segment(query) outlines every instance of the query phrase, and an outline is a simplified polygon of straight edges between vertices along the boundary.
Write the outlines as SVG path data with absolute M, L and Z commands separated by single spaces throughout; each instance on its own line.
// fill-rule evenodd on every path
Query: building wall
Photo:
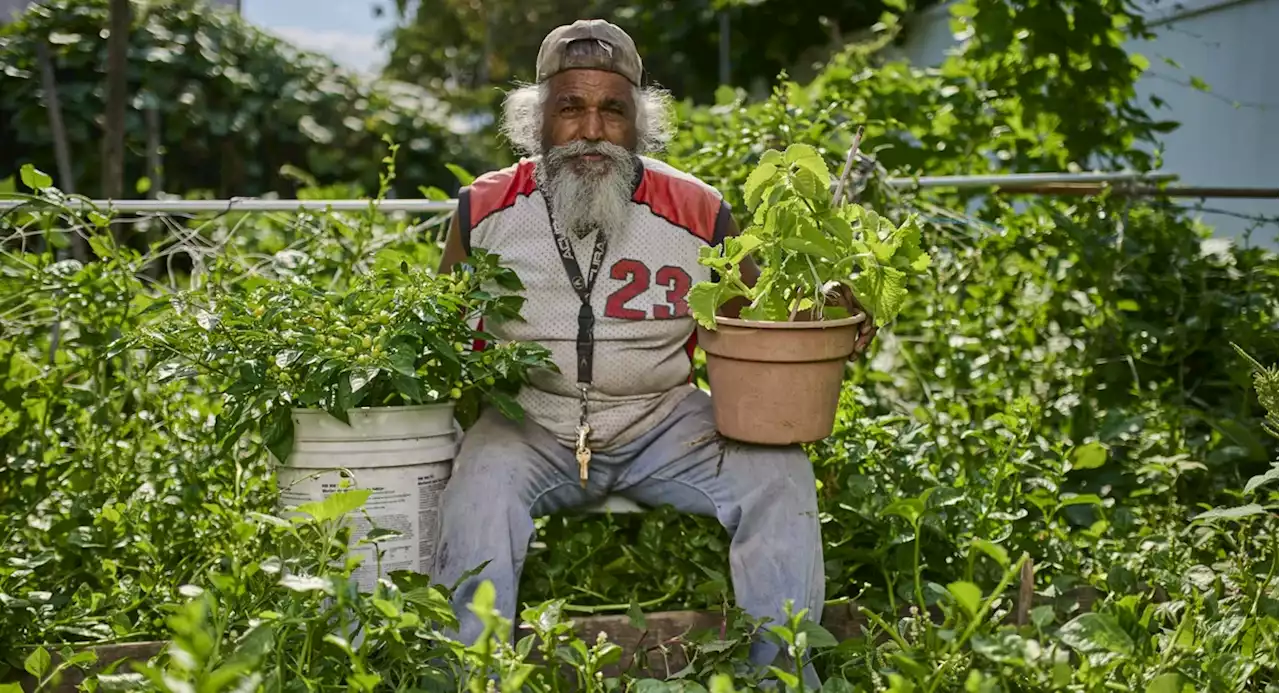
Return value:
M 1126 48 L 1149 58 L 1152 66 L 1137 86 L 1140 101 L 1156 119 L 1179 121 L 1182 127 L 1164 137 L 1164 170 L 1178 174 L 1182 185 L 1225 187 L 1280 187 L 1280 97 L 1280 48 L 1275 36 L 1280 18 L 1280 0 L 1144 0 L 1145 16 L 1157 37 L 1151 41 L 1133 41 Z M 944 59 L 947 51 L 957 45 L 949 27 L 950 16 L 946 5 L 927 10 L 900 53 L 917 65 L 936 65 Z M 1279 208 L 1277 199 L 1245 200 L 1213 198 L 1203 201 L 1203 218 L 1222 237 L 1243 241 L 1253 222 L 1226 213 L 1275 218 Z M 1277 225 L 1270 221 L 1253 231 L 1250 244 L 1277 248 Z M 1156 112 L 1149 104 L 1151 95 L 1164 100 L 1168 106 Z M 1192 77 L 1201 79 L 1211 90 L 1206 92 L 1192 86 Z M 1178 63 L 1179 68 L 1165 63 L 1166 58 Z M 1193 206 L 1201 203 L 1191 199 L 1185 203 Z

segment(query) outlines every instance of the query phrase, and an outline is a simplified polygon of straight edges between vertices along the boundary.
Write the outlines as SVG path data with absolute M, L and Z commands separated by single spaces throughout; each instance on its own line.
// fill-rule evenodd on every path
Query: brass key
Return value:
M 587 438 L 591 429 L 587 424 L 583 423 L 577 429 L 577 442 L 575 454 L 579 466 L 580 478 L 580 483 L 583 489 L 586 489 L 587 485 L 589 470 L 589 464 L 592 454 L 587 445 Z

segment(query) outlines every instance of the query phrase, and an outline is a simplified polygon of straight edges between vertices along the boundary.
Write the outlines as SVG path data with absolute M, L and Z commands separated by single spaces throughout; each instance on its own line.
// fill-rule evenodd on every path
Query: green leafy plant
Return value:
M 716 280 L 700 282 L 690 290 L 689 302 L 693 316 L 707 329 L 715 329 L 715 315 L 721 306 L 736 297 L 745 297 L 751 304 L 740 312 L 744 319 L 763 321 L 790 321 L 800 316 L 816 320 L 850 317 L 849 308 L 831 300 L 842 288 L 850 290 L 879 326 L 892 322 L 905 303 L 909 283 L 927 270 L 932 258 L 921 247 L 921 231 L 913 215 L 898 225 L 872 210 L 855 204 L 840 204 L 830 189 L 832 181 L 826 162 L 813 146 L 795 143 L 784 151 L 768 150 L 745 182 L 744 197 L 754 222 L 739 235 L 700 252 L 699 262 L 715 270 Z M 740 264 L 750 255 L 763 267 L 754 287 L 744 284 Z
M 226 434 L 231 441 L 262 420 L 264 440 L 278 459 L 285 459 L 292 442 L 291 407 L 323 409 L 346 423 L 349 409 L 455 402 L 462 416 L 474 413 L 485 400 L 515 419 L 524 414 L 513 397 L 534 367 L 554 367 L 545 348 L 529 343 L 496 343 L 495 336 L 472 327 L 484 318 L 490 325 L 518 318 L 524 299 L 515 294 L 496 295 L 488 289 L 495 285 L 511 293 L 523 288 L 515 272 L 499 265 L 497 256 L 477 250 L 464 267 L 445 275 L 404 267 L 357 277 L 346 290 L 328 291 L 305 279 L 289 278 L 251 281 L 242 289 L 224 293 L 184 292 L 169 301 L 180 317 L 147 334 L 145 345 L 166 357 L 156 362 L 163 379 L 197 373 L 213 378 L 214 389 L 227 395 Z M 476 340 L 494 343 L 490 349 L 471 350 Z

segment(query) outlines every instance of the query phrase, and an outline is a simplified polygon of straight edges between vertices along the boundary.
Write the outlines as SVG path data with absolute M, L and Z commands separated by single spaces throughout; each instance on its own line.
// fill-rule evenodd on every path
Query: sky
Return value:
M 241 0 L 241 13 L 246 20 L 300 47 L 327 55 L 340 64 L 359 71 L 374 72 L 379 70 L 386 58 L 387 51 L 378 45 L 380 35 L 394 24 L 394 6 L 389 0 Z M 373 16 L 374 5 L 380 2 L 390 10 L 380 19 Z

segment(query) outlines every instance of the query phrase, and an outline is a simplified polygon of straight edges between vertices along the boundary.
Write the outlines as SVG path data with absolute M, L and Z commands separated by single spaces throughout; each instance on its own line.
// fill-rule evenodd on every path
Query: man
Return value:
M 537 372 L 519 396 L 526 420 L 516 423 L 489 409 L 465 435 L 443 501 L 436 581 L 449 585 L 488 560 L 485 570 L 461 583 L 454 599 L 463 641 L 472 642 L 483 629 L 466 607 L 481 581 L 490 579 L 496 588 L 496 607 L 506 618 L 518 617 L 516 589 L 536 517 L 598 501 L 613 492 L 652 506 L 670 504 L 685 512 L 716 516 L 732 535 L 730 558 L 736 603 L 752 616 L 782 621 L 785 599 L 819 619 L 825 595 L 822 550 L 812 465 L 800 447 L 760 447 L 723 440 L 715 433 L 710 397 L 690 383 L 694 327 L 685 298 L 690 286 L 712 275 L 697 262 L 698 250 L 738 232 L 727 204 L 713 187 L 649 157 L 669 138 L 669 105 L 662 91 L 642 86 L 642 63 L 630 36 L 612 24 L 594 19 L 554 29 L 544 40 L 536 62 L 537 82 L 510 93 L 504 108 L 502 131 L 528 158 L 507 169 L 483 175 L 462 191 L 440 268 L 446 272 L 478 247 L 497 254 L 525 283 L 524 321 L 488 328 L 501 339 L 537 342 L 550 349 L 561 373 Z M 753 646 L 753 662 L 771 664 L 778 648 L 761 642 Z M 758 268 L 747 265 L 743 277 L 754 282 Z M 874 332 L 868 329 L 858 342 L 864 350 Z M 724 314 L 735 316 L 742 305 L 730 305 Z

